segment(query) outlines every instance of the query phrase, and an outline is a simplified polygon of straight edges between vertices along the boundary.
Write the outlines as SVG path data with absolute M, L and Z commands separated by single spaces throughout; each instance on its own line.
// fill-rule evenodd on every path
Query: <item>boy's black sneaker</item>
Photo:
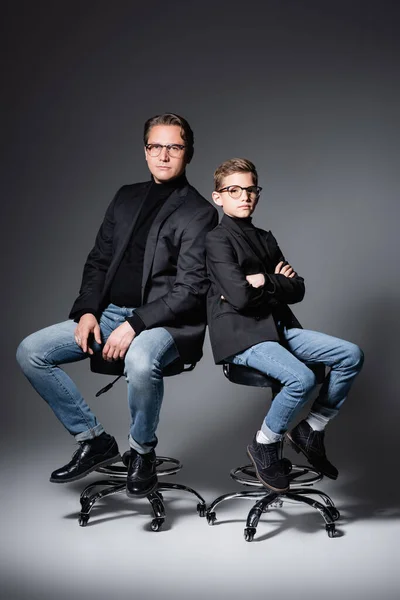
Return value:
M 145 454 L 140 454 L 131 448 L 130 453 L 128 468 L 126 490 L 127 497 L 133 497 L 140 498 L 145 497 L 156 489 L 158 482 L 156 470 L 156 455 L 154 450 L 151 451 Z
M 338 470 L 327 458 L 324 443 L 324 431 L 314 431 L 311 427 L 304 419 L 292 431 L 286 433 L 287 438 L 294 449 L 298 453 L 302 452 L 306 457 L 309 463 L 318 471 L 327 477 L 335 480 L 338 476 Z
M 275 492 L 283 493 L 289 490 L 289 477 L 288 460 L 280 458 L 281 441 L 269 444 L 261 444 L 256 441 L 256 437 L 254 437 L 252 444 L 247 447 L 247 453 L 254 465 L 257 478 L 264 486 Z
M 50 481 L 56 483 L 66 483 L 75 481 L 84 477 L 101 466 L 112 464 L 120 460 L 120 456 L 117 443 L 114 437 L 104 432 L 101 435 L 92 439 L 79 442 L 79 447 L 73 455 L 71 461 L 64 466 L 54 471 L 50 477 Z

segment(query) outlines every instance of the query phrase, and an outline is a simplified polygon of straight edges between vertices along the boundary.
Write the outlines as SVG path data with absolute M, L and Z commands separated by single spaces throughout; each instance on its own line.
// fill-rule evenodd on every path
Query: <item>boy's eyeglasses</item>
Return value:
M 146 150 L 150 156 L 155 157 L 159 156 L 161 152 L 164 147 L 167 149 L 168 155 L 174 158 L 180 158 L 185 148 L 185 145 L 175 144 L 146 144 L 145 146 Z
M 253 186 L 244 187 L 237 185 L 231 185 L 216 191 L 219 193 L 228 192 L 231 197 L 236 200 L 240 199 L 244 190 L 247 192 L 248 196 L 251 200 L 256 200 L 259 196 L 262 189 L 261 187 L 253 185 Z

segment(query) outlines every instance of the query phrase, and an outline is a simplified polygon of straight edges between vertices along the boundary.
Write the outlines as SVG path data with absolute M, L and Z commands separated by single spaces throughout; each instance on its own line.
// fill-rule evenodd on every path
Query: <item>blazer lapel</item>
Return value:
M 251 254 L 256 256 L 260 261 L 261 257 L 255 251 L 252 244 L 249 241 L 243 230 L 241 228 L 236 222 L 235 220 L 225 215 L 224 215 L 221 221 L 221 225 L 227 228 L 234 237 L 238 240 L 242 247 L 245 246 L 244 251 L 245 255 Z
M 274 267 L 270 248 L 268 244 L 268 240 L 270 236 L 270 231 L 267 231 L 258 229 L 260 242 L 265 250 L 267 257 L 272 269 Z
M 147 283 L 150 276 L 153 264 L 156 246 L 160 229 L 165 220 L 184 202 L 189 189 L 189 185 L 185 185 L 183 188 L 176 190 L 168 197 L 155 219 L 151 227 L 147 238 L 144 257 L 142 283 L 142 301 L 144 301 L 144 295 Z
M 139 189 L 128 198 L 124 210 L 125 214 L 124 217 L 123 228 L 120 233 L 120 235 L 123 240 L 123 251 L 125 251 L 127 243 L 128 243 L 133 231 L 142 207 L 149 193 L 151 186 L 151 182 L 146 182 L 145 187 Z
M 136 188 L 133 193 L 131 192 L 124 202 L 124 219 L 119 224 L 119 238 L 121 241 L 118 245 L 118 249 L 113 258 L 112 264 L 107 274 L 107 278 L 105 284 L 105 290 L 115 274 L 116 269 L 120 262 L 126 249 L 135 226 L 142 207 L 148 195 L 151 186 L 151 182 L 147 182 L 142 186 Z
M 258 232 L 258 238 L 262 247 L 265 251 L 266 257 L 260 256 L 259 252 L 250 241 L 244 232 L 234 219 L 231 218 L 224 215 L 220 223 L 229 230 L 232 235 L 237 239 L 243 248 L 246 256 L 249 254 L 254 256 L 264 264 L 267 259 L 267 266 L 272 263 L 270 250 L 269 250 L 267 242 L 264 235 L 256 228 Z

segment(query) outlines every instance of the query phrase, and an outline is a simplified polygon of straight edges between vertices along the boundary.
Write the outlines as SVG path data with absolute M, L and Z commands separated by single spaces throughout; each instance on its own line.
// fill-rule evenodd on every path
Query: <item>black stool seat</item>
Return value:
M 258 370 L 251 367 L 229 363 L 225 363 L 223 366 L 224 375 L 233 383 L 255 387 L 271 388 L 274 395 L 281 389 L 281 383 L 277 380 L 265 374 Z M 314 373 L 316 377 L 317 383 L 322 383 L 325 376 L 325 365 L 318 363 L 313 364 L 306 364 Z
M 119 377 L 123 376 L 124 370 L 124 360 L 108 361 L 104 360 L 101 353 L 97 352 L 90 357 L 90 368 L 92 372 L 102 374 Z M 181 359 L 177 359 L 163 369 L 163 377 L 174 376 L 183 372 L 194 370 L 196 362 L 187 366 L 185 364 Z
M 221 503 L 228 500 L 239 498 L 251 499 L 256 501 L 248 513 L 244 535 L 246 541 L 253 540 L 260 517 L 272 507 L 281 508 L 285 499 L 293 502 L 305 504 L 314 508 L 319 511 L 325 523 L 325 528 L 329 537 L 337 537 L 341 534 L 336 530 L 335 521 L 341 517 L 331 498 L 325 493 L 310 486 L 323 479 L 323 475 L 312 467 L 304 465 L 292 465 L 289 460 L 284 459 L 287 463 L 288 473 L 290 481 L 290 491 L 283 493 L 271 492 L 260 483 L 256 476 L 254 466 L 250 464 L 232 469 L 230 475 L 235 481 L 249 487 L 258 488 L 257 490 L 236 492 L 222 495 L 211 503 L 206 512 L 208 524 L 213 525 L 217 519 L 215 509 Z M 247 366 L 225 363 L 223 367 L 224 375 L 233 383 L 254 387 L 271 388 L 273 398 L 281 390 L 281 384 L 278 380 L 274 379 L 255 369 Z M 307 365 L 314 373 L 318 383 L 322 383 L 325 376 L 325 366 L 320 363 Z M 319 496 L 320 501 L 308 496 Z
M 125 492 L 130 451 L 126 451 L 121 458 L 122 464 L 115 464 L 97 468 L 96 472 L 106 475 L 107 479 L 95 481 L 86 486 L 80 496 L 81 509 L 78 521 L 80 526 L 84 527 L 88 524 L 92 508 L 98 500 L 117 493 Z M 151 529 L 158 532 L 165 520 L 165 510 L 162 491 L 180 490 L 189 493 L 198 500 L 197 509 L 199 516 L 205 517 L 206 505 L 204 498 L 194 489 L 179 483 L 159 482 L 155 491 L 145 496 L 151 505 L 154 516 L 151 522 Z M 100 353 L 95 353 L 90 358 L 91 372 L 115 376 L 115 380 L 97 392 L 96 396 L 107 392 L 124 373 L 124 360 L 106 362 Z M 161 477 L 175 474 L 182 469 L 182 464 L 175 458 L 157 456 L 156 461 L 157 476 Z M 180 360 L 176 360 L 163 370 L 163 376 L 171 376 L 194 369 L 195 364 L 186 365 Z M 94 491 L 99 487 L 100 491 Z

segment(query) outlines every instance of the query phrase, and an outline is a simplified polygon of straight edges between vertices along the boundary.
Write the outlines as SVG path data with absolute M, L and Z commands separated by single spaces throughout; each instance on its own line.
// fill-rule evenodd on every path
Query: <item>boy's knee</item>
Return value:
M 303 370 L 295 377 L 289 387 L 298 395 L 302 397 L 306 398 L 307 394 L 316 386 L 317 382 L 316 377 L 312 370 L 305 366 Z
M 30 336 L 22 340 L 17 349 L 16 354 L 16 359 L 22 369 L 27 363 L 31 354 L 31 345 L 29 341 Z
M 307 370 L 304 372 L 303 379 L 305 387 L 305 392 L 309 392 L 316 386 L 317 382 L 316 376 L 312 370 L 307 367 Z
M 348 350 L 348 357 L 347 359 L 350 367 L 358 371 L 362 368 L 364 361 L 364 354 L 360 347 L 353 343 L 349 343 Z

